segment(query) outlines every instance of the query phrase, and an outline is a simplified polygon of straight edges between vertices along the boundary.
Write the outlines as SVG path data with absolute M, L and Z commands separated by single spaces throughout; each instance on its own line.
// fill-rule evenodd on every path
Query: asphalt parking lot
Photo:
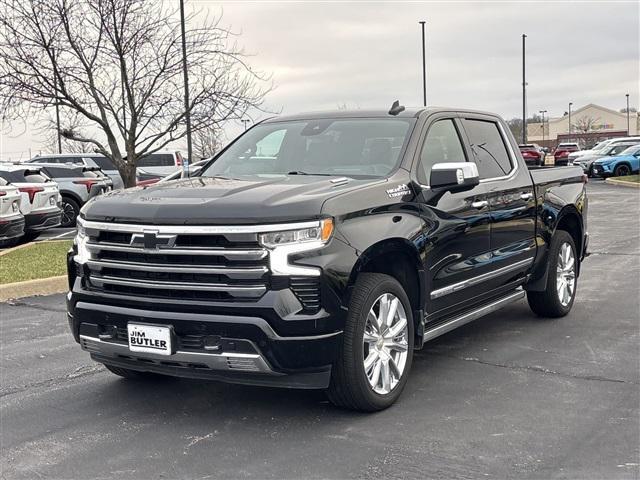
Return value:
M 320 392 L 291 391 L 169 379 L 135 383 L 119 379 L 94 362 L 74 342 L 67 330 L 63 295 L 29 298 L 0 306 L 1 370 L 0 401 L 2 478 L 390 478 L 639 478 L 640 318 L 640 190 L 613 186 L 596 181 L 589 183 L 591 255 L 584 264 L 573 312 L 561 320 L 536 319 L 523 301 L 441 337 L 417 353 L 407 388 L 396 406 L 376 414 L 358 414 L 333 408 Z

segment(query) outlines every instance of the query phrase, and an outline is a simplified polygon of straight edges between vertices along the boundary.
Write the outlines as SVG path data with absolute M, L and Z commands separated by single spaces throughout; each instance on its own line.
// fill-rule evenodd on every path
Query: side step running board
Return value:
M 525 296 L 525 291 L 518 290 L 481 307 L 446 321 L 435 326 L 431 329 L 427 329 L 423 336 L 423 344 L 454 329 L 502 308 L 511 303 L 521 299 Z

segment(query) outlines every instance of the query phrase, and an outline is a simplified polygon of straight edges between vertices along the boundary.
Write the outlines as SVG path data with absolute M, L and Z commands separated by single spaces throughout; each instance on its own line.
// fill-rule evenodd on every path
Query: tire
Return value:
M 104 364 L 107 370 L 114 374 L 127 379 L 134 380 L 139 380 L 154 379 L 163 377 L 164 376 L 149 372 L 144 372 L 123 368 L 110 365 Z
M 407 381 L 412 361 L 414 338 L 414 327 L 410 302 L 401 284 L 394 278 L 388 275 L 376 273 L 363 273 L 358 277 L 350 302 L 344 331 L 333 366 L 330 384 L 327 394 L 331 402 L 337 406 L 360 411 L 369 412 L 378 411 L 389 407 L 398 399 Z M 407 325 L 394 337 L 389 336 L 389 327 L 385 324 L 381 326 L 374 324 L 373 320 L 381 312 L 375 308 L 384 305 L 397 305 L 391 325 L 391 331 L 403 324 L 403 313 Z M 372 359 L 369 370 L 371 378 L 365 371 L 365 354 Z M 369 316 L 370 311 L 374 311 L 374 317 Z M 369 339 L 365 341 L 365 329 Z
M 631 174 L 631 168 L 626 164 L 619 164 L 614 170 L 614 176 L 616 177 L 623 176 L 627 176 Z
M 62 200 L 62 218 L 60 226 L 66 228 L 75 226 L 77 217 L 79 215 L 80 209 L 78 202 L 73 199 L 63 195 Z
M 41 232 L 27 232 L 20 238 L 19 242 L 22 243 L 28 243 L 33 241 L 37 239 L 41 234 Z
M 570 311 L 575 299 L 577 280 L 578 257 L 573 239 L 569 233 L 563 230 L 557 230 L 552 239 L 549 251 L 548 277 L 546 289 L 541 292 L 528 291 L 527 296 L 528 304 L 533 312 L 542 317 L 557 318 L 567 315 Z M 566 251 L 565 248 L 569 248 L 572 256 L 572 262 L 561 263 L 559 256 Z M 560 276 L 567 287 L 563 289 Z M 566 264 L 571 264 L 571 271 Z M 562 272 L 558 271 L 559 267 Z

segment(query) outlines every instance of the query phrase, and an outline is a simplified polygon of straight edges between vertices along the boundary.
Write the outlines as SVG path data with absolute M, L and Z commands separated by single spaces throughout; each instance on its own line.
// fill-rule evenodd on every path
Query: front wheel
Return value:
M 555 318 L 567 315 L 571 309 L 574 301 L 576 292 L 578 259 L 574 242 L 570 234 L 563 230 L 558 230 L 553 236 L 549 250 L 548 276 L 546 289 L 541 292 L 527 291 L 527 299 L 531 310 L 539 316 Z
M 399 397 L 406 383 L 411 365 L 414 339 L 414 328 L 410 302 L 401 284 L 394 278 L 388 275 L 376 273 L 363 273 L 357 280 L 350 303 L 342 341 L 334 362 L 328 396 L 334 405 L 361 411 L 378 411 L 391 406 Z
M 616 167 L 614 171 L 614 176 L 618 177 L 623 176 L 627 176 L 631 174 L 631 169 L 628 165 L 624 164 L 621 164 Z

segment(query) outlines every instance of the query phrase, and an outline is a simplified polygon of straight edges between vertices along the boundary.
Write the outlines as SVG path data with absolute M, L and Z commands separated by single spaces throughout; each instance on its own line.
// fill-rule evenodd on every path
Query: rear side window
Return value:
M 506 147 L 505 142 L 501 134 L 496 122 L 490 121 L 470 119 L 465 119 L 463 122 L 478 168 L 481 179 L 495 178 L 507 175 L 512 169 L 512 165 Z
M 418 179 L 420 183 L 427 185 L 429 180 L 431 169 L 435 163 L 467 162 L 464 151 L 455 123 L 450 119 L 436 121 L 429 128 L 420 156 L 420 166 L 417 173 Z
M 175 162 L 173 154 L 152 154 L 144 157 L 138 159 L 137 167 L 156 167 L 171 166 L 175 166 Z
M 23 176 L 24 171 L 0 171 L 0 176 L 4 179 L 9 183 L 25 183 L 24 174 Z
M 104 170 L 116 170 L 116 168 L 112 161 L 106 157 L 102 156 L 97 156 L 93 157 L 90 157 L 96 164 L 99 167 Z
M 58 167 L 46 167 L 44 170 L 48 176 L 55 179 L 58 178 L 76 178 L 81 176 L 79 169 L 64 168 Z

